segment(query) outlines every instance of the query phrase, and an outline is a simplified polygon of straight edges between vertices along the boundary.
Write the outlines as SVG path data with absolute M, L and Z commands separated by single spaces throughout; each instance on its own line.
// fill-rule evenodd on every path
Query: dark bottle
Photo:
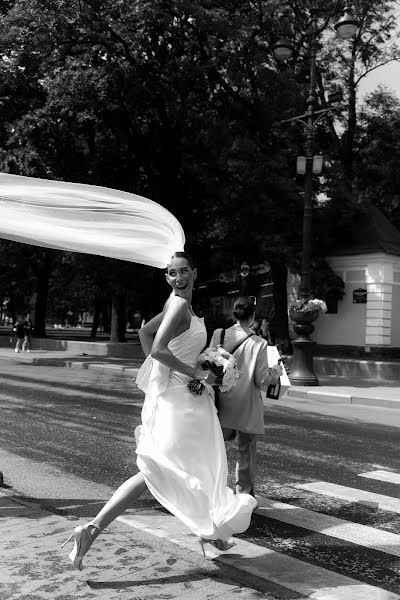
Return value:
M 274 384 L 270 384 L 267 389 L 266 394 L 267 397 L 273 399 L 278 399 L 280 394 L 281 384 L 280 379 L 278 382 Z
M 274 399 L 278 399 L 280 394 L 281 384 L 280 378 L 276 383 L 272 384 L 269 385 L 266 392 L 266 396 L 269 398 Z M 278 365 L 282 364 L 282 359 L 278 359 Z

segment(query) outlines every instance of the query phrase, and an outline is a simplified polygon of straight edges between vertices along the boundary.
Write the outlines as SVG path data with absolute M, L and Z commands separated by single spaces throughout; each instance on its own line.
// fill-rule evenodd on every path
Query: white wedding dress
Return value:
M 256 502 L 252 496 L 245 494 L 235 495 L 227 485 L 227 462 L 224 442 L 214 403 L 213 389 L 207 385 L 202 395 L 194 395 L 187 387 L 189 378 L 168 368 L 149 356 L 140 369 L 137 379 L 138 386 L 146 392 L 142 415 L 142 425 L 137 427 L 135 433 L 137 444 L 137 463 L 153 496 L 166 508 L 192 530 L 194 534 L 210 540 L 221 539 L 226 540 L 233 534 L 245 531 L 248 527 Z M 168 347 L 177 358 L 189 365 L 195 366 L 197 358 L 206 343 L 206 332 L 203 319 L 192 315 L 190 328 L 170 342 Z

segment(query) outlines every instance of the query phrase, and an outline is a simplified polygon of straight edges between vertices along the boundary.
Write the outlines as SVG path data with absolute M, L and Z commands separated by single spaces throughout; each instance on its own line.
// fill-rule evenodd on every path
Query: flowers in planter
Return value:
M 303 299 L 299 299 L 295 301 L 290 305 L 289 310 L 293 310 L 295 312 L 308 313 L 306 314 L 324 313 L 327 311 L 327 307 L 325 301 L 318 299 L 314 298 L 309 300 Z

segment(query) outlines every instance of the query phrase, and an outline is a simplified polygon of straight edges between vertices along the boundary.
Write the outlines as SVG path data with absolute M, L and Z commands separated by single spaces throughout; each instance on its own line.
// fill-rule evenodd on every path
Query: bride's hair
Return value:
M 174 258 L 180 258 L 185 259 L 188 263 L 191 269 L 193 270 L 196 266 L 195 262 L 192 256 L 188 253 L 184 251 L 177 251 L 172 255 L 171 260 Z M 168 265 L 167 268 L 168 270 Z
M 236 319 L 240 321 L 246 319 L 247 319 L 253 315 L 255 311 L 255 303 L 253 298 L 248 296 L 244 296 L 246 297 L 241 297 L 237 298 L 234 304 L 233 310 L 233 314 Z

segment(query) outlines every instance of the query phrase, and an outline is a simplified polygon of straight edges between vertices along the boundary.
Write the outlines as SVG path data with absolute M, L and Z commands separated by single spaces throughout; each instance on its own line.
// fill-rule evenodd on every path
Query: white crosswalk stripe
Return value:
M 296 488 L 328 496 L 362 504 L 366 504 L 378 508 L 400 514 L 400 499 L 388 496 L 370 492 L 356 488 L 352 488 L 327 482 L 311 482 L 313 483 L 301 484 L 295 484 Z
M 267 498 L 257 497 L 258 503 L 258 507 L 255 512 L 258 514 L 329 536 L 345 541 L 357 544 L 396 556 L 400 557 L 400 535 L 395 534 L 367 526 L 362 525 L 306 509 L 293 505 L 280 502 L 276 502 Z
M 377 470 L 370 472 L 359 474 L 360 477 L 377 480 L 381 481 L 400 485 L 400 474 L 394 472 L 382 470 Z

